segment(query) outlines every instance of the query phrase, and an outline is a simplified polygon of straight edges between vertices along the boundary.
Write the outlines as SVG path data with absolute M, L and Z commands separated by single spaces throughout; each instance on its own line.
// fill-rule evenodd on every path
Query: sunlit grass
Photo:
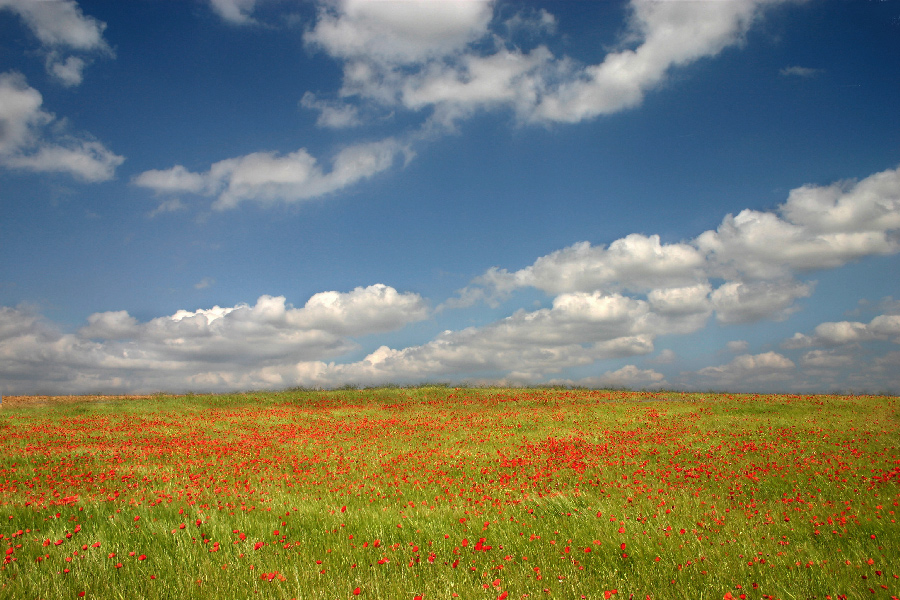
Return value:
M 0 539 L 6 548 L 0 597 L 18 598 L 216 598 L 647 598 L 889 598 L 900 595 L 900 538 L 896 523 L 900 488 L 897 397 L 777 396 L 423 387 L 419 388 L 168 397 L 2 409 L 0 413 Z

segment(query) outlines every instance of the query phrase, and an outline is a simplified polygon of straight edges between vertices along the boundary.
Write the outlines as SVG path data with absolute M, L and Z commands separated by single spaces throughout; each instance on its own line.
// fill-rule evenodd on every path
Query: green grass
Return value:
M 881 598 L 900 595 L 900 537 L 896 523 L 900 490 L 898 398 L 871 396 L 762 396 L 547 389 L 457 389 L 445 386 L 420 387 L 168 397 L 2 409 L 0 416 L 0 538 L 8 552 L 0 571 L 0 598 L 10 598 L 202 598 L 352 598 L 357 587 L 361 598 L 606 598 L 708 598 Z

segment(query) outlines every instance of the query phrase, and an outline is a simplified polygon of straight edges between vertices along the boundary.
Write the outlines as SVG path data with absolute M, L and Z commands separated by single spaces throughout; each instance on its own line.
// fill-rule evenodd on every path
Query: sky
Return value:
M 900 392 L 900 0 L 509 1 L 451 0 L 134 0 L 0 0 L 0 395 L 175 393 L 396 384 L 545 385 L 769 393 Z

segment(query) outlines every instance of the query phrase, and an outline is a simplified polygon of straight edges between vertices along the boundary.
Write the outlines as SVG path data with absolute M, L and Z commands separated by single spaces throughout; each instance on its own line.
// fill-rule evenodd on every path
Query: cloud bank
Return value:
M 787 201 L 771 213 L 747 210 L 725 217 L 720 226 L 685 242 L 666 244 L 657 236 L 632 234 L 603 247 L 583 242 L 538 258 L 532 265 L 515 272 L 492 268 L 438 308 L 447 311 L 485 300 L 499 306 L 520 288 L 536 288 L 552 297 L 549 307 L 521 310 L 487 325 L 444 331 L 425 343 L 397 349 L 382 345 L 358 361 L 346 361 L 349 354 L 361 349 L 354 338 L 397 330 L 433 314 L 424 298 L 380 284 L 345 292 L 322 292 L 311 297 L 302 308 L 293 308 L 284 297 L 261 296 L 255 304 L 181 311 L 142 323 L 124 311 L 97 313 L 76 333 L 65 333 L 26 307 L 0 310 L 0 373 L 14 390 L 33 392 L 141 391 L 198 389 L 218 391 L 264 387 L 366 385 L 444 380 L 452 381 L 660 387 L 664 385 L 728 389 L 781 386 L 802 389 L 838 382 L 835 369 L 858 372 L 860 385 L 890 381 L 891 366 L 900 353 L 887 354 L 868 365 L 840 349 L 852 344 L 900 343 L 900 316 L 887 312 L 867 322 L 820 323 L 811 335 L 799 333 L 782 344 L 786 352 L 813 348 L 795 360 L 775 351 L 747 354 L 747 342 L 728 343 L 730 351 L 741 353 L 727 364 L 685 372 L 670 382 L 658 371 L 628 364 L 596 376 L 572 380 L 559 377 L 564 370 L 592 368 L 601 363 L 650 357 L 659 338 L 692 334 L 707 326 L 713 316 L 718 326 L 782 319 L 799 309 L 796 301 L 813 294 L 814 284 L 796 278 L 813 270 L 835 268 L 866 256 L 897 253 L 900 222 L 900 167 L 873 174 L 857 182 L 846 181 L 825 186 L 805 185 L 790 192 Z M 155 185 L 202 189 L 212 176 L 175 169 L 160 175 Z M 663 351 L 654 364 L 671 364 L 679 359 L 670 351 Z
M 427 303 L 417 294 L 402 293 L 380 284 L 345 292 L 325 292 L 313 295 L 302 308 L 293 308 L 283 297 L 261 296 L 253 306 L 243 305 L 183 311 L 141 323 L 124 310 L 91 314 L 86 325 L 74 333 L 65 333 L 27 307 L 0 307 L 0 367 L 7 392 L 48 393 L 124 392 L 162 390 L 224 390 L 282 386 L 294 383 L 282 377 L 283 365 L 342 355 L 358 348 L 352 338 L 392 330 L 429 316 Z

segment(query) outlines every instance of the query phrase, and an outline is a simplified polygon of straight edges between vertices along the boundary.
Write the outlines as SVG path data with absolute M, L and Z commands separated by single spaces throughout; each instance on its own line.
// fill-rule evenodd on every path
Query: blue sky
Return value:
M 773 0 L 584 2 L 194 0 L 125 2 L 0 0 L 0 394 L 214 391 L 395 383 L 544 384 L 767 392 L 900 391 L 900 77 L 900 2 L 788 1 Z

